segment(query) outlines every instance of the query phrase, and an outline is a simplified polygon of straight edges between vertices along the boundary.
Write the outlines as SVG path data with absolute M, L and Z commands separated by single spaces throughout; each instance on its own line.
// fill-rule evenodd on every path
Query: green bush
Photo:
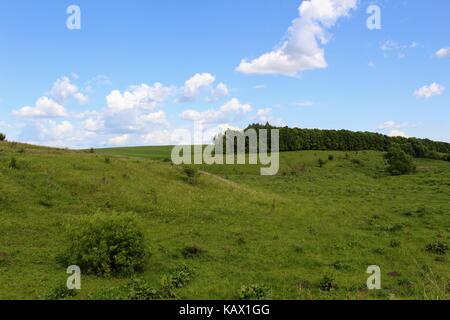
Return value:
M 186 265 L 181 265 L 176 268 L 167 276 L 172 287 L 178 288 L 182 288 L 187 285 L 190 281 L 192 274 L 192 270 Z
M 61 285 L 57 287 L 56 287 L 49 292 L 45 297 L 46 300 L 65 300 L 70 299 L 76 296 L 77 294 L 76 290 L 72 290 L 68 289 L 66 285 Z
M 318 159 L 318 161 L 317 161 L 320 168 L 321 168 L 327 163 L 322 159 Z
M 84 217 L 69 227 L 70 245 L 64 254 L 60 256 L 60 261 L 66 265 L 77 265 L 86 273 L 90 273 L 102 276 L 117 275 L 130 275 L 143 270 L 148 255 L 146 251 L 144 235 L 136 216 L 132 214 L 104 213 L 98 213 Z
M 127 293 L 124 300 L 132 300 L 145 301 L 159 299 L 160 297 L 160 293 L 145 281 L 138 278 L 134 278 L 127 284 L 126 289 Z
M 440 241 L 436 241 L 436 242 L 428 244 L 426 247 L 426 249 L 427 251 L 432 253 L 441 255 L 445 255 L 448 250 L 449 249 L 447 244 Z
M 400 147 L 396 146 L 392 146 L 385 155 L 385 159 L 388 165 L 387 171 L 392 175 L 401 175 L 413 173 L 417 170 L 416 169 L 412 157 L 406 154 Z
M 6 138 L 5 134 L 1 133 L 0 134 L 0 141 L 5 141 L 6 139 Z
M 191 184 L 195 184 L 198 173 L 198 172 L 195 168 L 189 167 L 184 167 L 183 170 L 187 178 L 187 182 Z
M 10 160 L 9 164 L 9 168 L 12 169 L 18 169 L 18 166 L 17 161 L 15 157 L 12 157 Z
M 249 301 L 254 300 L 260 300 L 267 299 L 271 290 L 268 287 L 256 284 L 254 285 L 246 286 L 242 286 L 239 292 L 238 296 L 239 300 L 245 300 Z
M 319 288 L 324 291 L 330 291 L 334 290 L 338 288 L 338 286 L 333 276 L 331 276 L 327 275 L 322 278 L 319 283 Z
M 182 254 L 185 259 L 189 259 L 194 258 L 201 255 L 205 253 L 205 250 L 199 246 L 197 245 L 190 245 L 185 247 L 181 250 L 182 252 Z

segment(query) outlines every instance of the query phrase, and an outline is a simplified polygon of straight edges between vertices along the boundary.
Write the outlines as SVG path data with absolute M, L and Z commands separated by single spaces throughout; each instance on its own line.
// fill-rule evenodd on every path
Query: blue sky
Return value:
M 199 0 L 57 1 L 3 0 L 0 6 L 0 130 L 10 139 L 46 145 L 80 148 L 105 146 L 175 144 L 182 129 L 191 130 L 194 122 L 202 123 L 207 138 L 226 128 L 244 128 L 248 123 L 268 121 L 275 124 L 303 127 L 375 131 L 387 134 L 423 137 L 450 142 L 450 39 L 447 34 L 450 29 L 450 2 L 446 0 L 417 1 L 413 0 L 372 1 L 358 0 L 256 0 Z M 75 4 L 81 9 L 81 30 L 68 30 L 66 8 Z M 370 4 L 379 6 L 381 13 L 381 30 L 368 30 L 366 23 L 369 16 L 366 11 Z

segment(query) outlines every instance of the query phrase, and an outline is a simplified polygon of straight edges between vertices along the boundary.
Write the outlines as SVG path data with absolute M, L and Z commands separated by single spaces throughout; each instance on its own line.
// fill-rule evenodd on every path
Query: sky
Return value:
M 357 0 L 148 0 L 71 0 L 1 0 L 0 5 L 0 130 L 11 140 L 43 145 L 74 148 L 176 144 L 187 143 L 194 126 L 204 131 L 204 142 L 226 129 L 241 129 L 254 122 L 295 127 L 379 132 L 393 136 L 418 137 L 450 142 L 450 1 L 382 0 L 377 1 Z

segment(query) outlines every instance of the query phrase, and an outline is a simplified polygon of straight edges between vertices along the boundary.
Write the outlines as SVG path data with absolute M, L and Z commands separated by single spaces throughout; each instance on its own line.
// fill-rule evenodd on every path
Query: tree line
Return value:
M 265 125 L 261 124 L 251 124 L 244 130 L 253 129 L 259 134 L 259 130 L 264 129 L 279 129 L 279 142 L 280 152 L 307 150 L 324 150 L 347 151 L 361 151 L 365 150 L 386 151 L 393 145 L 397 145 L 405 152 L 413 157 L 422 158 L 429 158 L 450 161 L 450 143 L 433 141 L 428 139 L 409 138 L 399 137 L 390 137 L 382 134 L 370 132 L 355 132 L 347 130 L 329 130 L 277 127 L 266 123 Z M 268 146 L 270 151 L 271 140 L 269 130 Z M 237 134 L 235 131 L 227 131 L 230 133 Z M 248 152 L 248 143 L 246 143 L 246 148 Z M 221 138 L 225 138 L 226 134 Z

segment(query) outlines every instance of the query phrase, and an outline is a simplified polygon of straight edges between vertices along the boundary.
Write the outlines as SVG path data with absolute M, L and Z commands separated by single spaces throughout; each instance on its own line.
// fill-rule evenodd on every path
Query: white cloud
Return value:
M 160 103 L 166 100 L 172 93 L 172 88 L 166 87 L 159 83 L 155 83 L 152 87 L 146 84 L 142 84 L 138 86 L 132 86 L 129 91 L 122 93 L 118 90 L 112 91 L 106 98 L 108 111 L 115 113 L 135 109 L 144 109 L 153 110 Z
M 436 52 L 436 56 L 440 58 L 450 58 L 450 47 L 446 48 L 442 48 L 440 49 Z
M 182 119 L 187 120 L 196 121 L 204 123 L 212 123 L 217 122 L 224 121 L 230 118 L 230 117 L 234 117 L 240 114 L 248 113 L 252 110 L 252 106 L 248 104 L 243 104 L 239 102 L 236 98 L 233 98 L 218 109 L 211 109 L 204 111 L 199 111 L 190 109 L 183 112 L 180 115 Z
M 171 138 L 171 133 L 167 130 L 156 130 L 143 135 L 141 135 L 140 140 L 141 140 L 143 144 L 152 145 L 171 145 L 173 142 Z
M 219 127 L 218 128 L 222 134 L 223 133 L 227 131 L 228 130 L 236 131 L 240 131 L 244 130 L 240 128 L 239 127 L 227 124 L 221 124 L 217 126 Z
M 418 43 L 414 41 L 408 45 L 403 45 L 391 40 L 386 40 L 380 44 L 380 48 L 384 53 L 385 51 L 384 56 L 387 57 L 389 56 L 388 52 L 392 52 L 397 53 L 397 57 L 398 59 L 402 59 L 406 58 L 406 54 L 405 52 L 409 49 L 414 49 L 418 47 L 419 45 Z
M 56 137 L 65 137 L 73 134 L 74 127 L 73 126 L 70 122 L 66 121 L 64 121 L 62 122 L 54 125 L 53 130 L 53 135 Z
M 143 114 L 137 117 L 137 123 L 142 126 L 144 126 L 148 124 L 154 124 L 158 123 L 161 124 L 165 124 L 166 122 L 166 115 L 164 111 L 160 110 L 159 111 L 146 114 Z
M 79 102 L 80 104 L 84 104 L 88 102 L 88 97 L 80 92 L 77 86 L 71 83 L 70 79 L 65 76 L 64 77 L 58 78 L 53 85 L 48 94 L 55 100 L 59 103 L 64 104 L 69 98 L 73 98 Z
M 216 102 L 225 97 L 229 95 L 229 90 L 225 83 L 219 83 L 215 88 L 211 90 L 211 96 L 206 99 L 207 102 Z
M 401 137 L 408 138 L 408 135 L 404 132 L 397 129 L 390 131 L 388 135 L 392 137 Z
M 390 51 L 397 50 L 401 48 L 402 47 L 395 42 L 391 40 L 387 40 L 382 43 L 381 42 L 380 49 L 383 51 Z
M 434 96 L 441 95 L 445 91 L 445 87 L 441 85 L 436 83 L 433 83 L 429 85 L 426 85 L 416 90 L 416 91 L 412 94 L 418 98 L 429 98 Z
M 97 132 L 103 129 L 104 129 L 105 124 L 104 120 L 100 117 L 97 117 L 93 118 L 89 118 L 84 121 L 83 124 L 84 129 L 91 132 Z
M 399 130 L 401 129 L 409 127 L 413 127 L 409 124 L 407 123 L 402 123 L 400 124 L 393 121 L 386 121 L 378 126 L 378 130 L 388 131 L 387 135 L 391 136 L 392 137 L 408 137 L 408 136 L 403 130 Z
M 257 110 L 256 116 L 255 119 L 260 122 L 262 123 L 269 122 L 272 120 L 271 113 L 272 113 L 272 109 L 270 108 L 263 108 L 265 109 L 261 109 Z
M 324 50 L 321 46 L 328 42 L 328 38 L 326 33 L 326 29 L 332 27 L 336 23 L 339 18 L 346 16 L 357 6 L 357 0 L 312 0 L 302 2 L 299 8 L 299 17 L 293 21 L 291 26 L 288 30 L 286 39 L 282 44 L 272 51 L 264 54 L 253 60 L 242 60 L 236 71 L 246 74 L 278 74 L 290 76 L 294 76 L 304 70 L 322 69 L 327 67 Z
M 104 75 L 98 75 L 88 80 L 85 84 L 85 91 L 90 92 L 96 87 L 100 86 L 111 85 L 112 85 L 112 81 L 111 80 L 108 76 Z
M 387 121 L 383 123 L 378 126 L 378 129 L 386 129 L 397 128 L 397 126 L 395 122 L 391 121 Z
M 209 73 L 203 73 L 201 74 L 197 73 L 185 82 L 183 90 L 183 96 L 181 99 L 183 102 L 196 100 L 195 99 L 202 89 L 210 87 L 215 81 L 215 77 Z
M 13 110 L 12 114 L 19 117 L 34 118 L 46 118 L 59 117 L 63 117 L 67 116 L 66 108 L 55 101 L 45 96 L 38 99 L 33 107 L 27 106 L 23 107 L 18 110 Z
M 312 101 L 298 101 L 300 102 L 296 102 L 295 101 L 294 106 L 302 108 L 312 107 L 316 104 Z
M 115 137 L 109 139 L 108 142 L 113 145 L 117 145 L 116 146 L 125 144 L 129 139 L 130 136 L 128 134 L 124 134 L 124 135 L 115 136 Z

